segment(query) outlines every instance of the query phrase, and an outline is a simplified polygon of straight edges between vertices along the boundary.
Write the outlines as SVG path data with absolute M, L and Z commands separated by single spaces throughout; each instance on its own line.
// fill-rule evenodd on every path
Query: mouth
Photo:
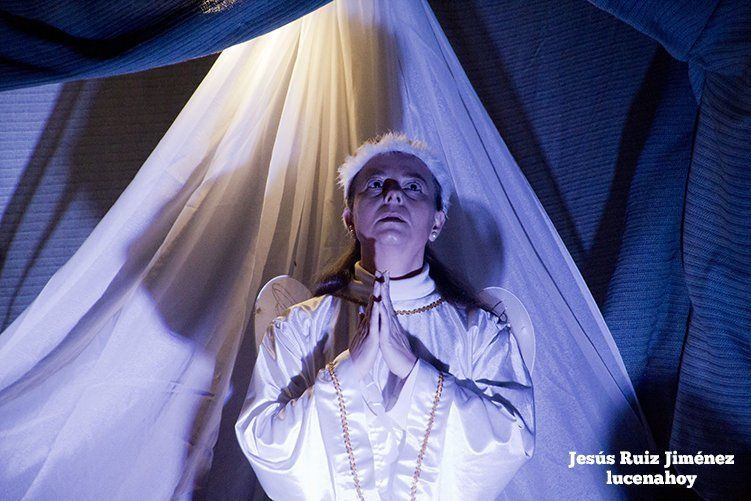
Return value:
M 392 216 L 387 216 L 379 219 L 378 221 L 381 222 L 396 222 L 405 223 L 405 222 L 402 218 L 397 216 L 391 215 Z

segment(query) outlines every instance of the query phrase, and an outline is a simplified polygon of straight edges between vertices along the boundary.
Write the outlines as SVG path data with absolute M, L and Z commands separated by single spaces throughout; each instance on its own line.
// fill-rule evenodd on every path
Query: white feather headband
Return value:
M 447 213 L 450 199 L 453 189 L 450 175 L 446 166 L 431 153 L 426 143 L 408 137 L 404 132 L 388 132 L 367 141 L 360 146 L 353 155 L 348 156 L 338 170 L 339 174 L 339 185 L 344 190 L 345 205 L 351 184 L 356 175 L 365 165 L 371 159 L 377 155 L 392 152 L 401 152 L 413 155 L 420 159 L 432 173 L 441 189 L 441 200 L 442 210 Z

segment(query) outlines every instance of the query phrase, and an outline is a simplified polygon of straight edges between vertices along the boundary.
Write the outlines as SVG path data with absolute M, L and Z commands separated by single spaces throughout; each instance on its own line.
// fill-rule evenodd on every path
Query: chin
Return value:
M 376 244 L 380 245 L 399 246 L 404 246 L 410 244 L 412 239 L 410 235 L 402 231 L 392 230 L 388 231 L 382 231 L 377 234 L 374 239 Z

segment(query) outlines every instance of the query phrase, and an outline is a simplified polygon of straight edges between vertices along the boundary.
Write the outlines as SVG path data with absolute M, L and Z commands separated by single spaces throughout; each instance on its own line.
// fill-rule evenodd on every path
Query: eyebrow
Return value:
M 414 172 L 410 173 L 407 173 L 406 177 L 413 177 L 421 180 L 425 183 L 427 184 L 427 181 L 421 174 Z
M 425 183 L 427 183 L 427 180 L 420 174 L 416 172 L 408 172 L 403 176 L 410 178 L 416 178 L 424 182 Z M 385 175 L 384 171 L 380 169 L 375 169 L 369 173 L 369 176 L 378 175 Z

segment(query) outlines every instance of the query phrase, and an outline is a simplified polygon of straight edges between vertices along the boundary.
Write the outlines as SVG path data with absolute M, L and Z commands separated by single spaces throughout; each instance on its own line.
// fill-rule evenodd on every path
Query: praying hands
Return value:
M 403 379 L 409 375 L 417 360 L 410 347 L 407 337 L 398 320 L 390 298 L 390 275 L 388 271 L 383 274 L 376 271 L 373 291 L 365 311 L 361 316 L 357 331 L 350 344 L 350 356 L 361 378 L 365 377 L 372 367 L 379 349 L 391 372 Z

